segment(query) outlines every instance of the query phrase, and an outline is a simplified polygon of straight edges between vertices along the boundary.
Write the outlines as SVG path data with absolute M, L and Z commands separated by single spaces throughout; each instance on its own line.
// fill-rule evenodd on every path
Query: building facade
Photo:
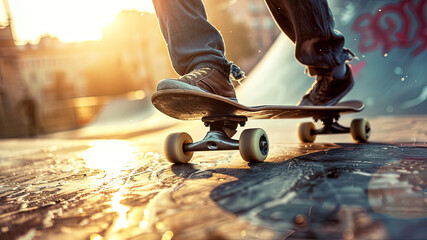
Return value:
M 82 126 L 93 120 L 97 113 L 111 96 L 100 96 L 104 92 L 98 90 L 109 85 L 115 95 L 114 90 L 128 85 L 121 90 L 140 91 L 139 96 L 147 96 L 154 92 L 157 81 L 164 78 L 174 76 L 165 45 L 158 30 L 156 19 L 153 13 L 144 14 L 134 11 L 124 11 L 118 15 L 115 22 L 104 29 L 103 39 L 96 41 L 64 43 L 55 37 L 47 35 L 41 37 L 39 43 L 15 46 L 10 27 L 0 28 L 0 92 L 1 96 L 0 101 L 0 136 L 21 136 L 30 135 L 23 130 L 27 121 L 20 110 L 20 102 L 30 99 L 35 105 L 38 131 L 44 133 L 71 129 Z M 13 127 L 18 122 L 23 122 L 24 127 L 20 125 Z M 116 72 L 111 68 L 120 69 Z M 110 72 L 117 74 L 112 77 Z
M 19 63 L 19 49 L 15 46 L 11 26 L 7 25 L 5 26 L 0 26 L 0 137 L 9 136 L 19 136 L 25 134 L 26 131 L 25 126 L 25 122 L 22 118 L 20 106 L 20 102 L 25 93 L 25 85 L 20 74 Z

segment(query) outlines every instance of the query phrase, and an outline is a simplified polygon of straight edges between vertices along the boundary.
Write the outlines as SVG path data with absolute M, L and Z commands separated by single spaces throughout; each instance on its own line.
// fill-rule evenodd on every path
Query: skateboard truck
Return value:
M 340 117 L 339 115 L 328 118 L 313 118 L 316 123 L 319 119 L 322 123 L 323 127 L 317 130 L 315 126 L 312 122 L 306 122 L 298 124 L 298 137 L 302 143 L 312 143 L 316 139 L 316 135 L 327 134 L 331 134 L 350 133 L 353 139 L 357 142 L 365 142 L 369 139 L 371 129 L 368 121 L 364 118 L 360 119 L 353 119 L 350 127 L 346 127 L 339 124 L 338 121 Z
M 210 131 L 220 131 L 226 134 L 228 138 L 231 138 L 237 132 L 237 128 L 239 124 L 241 127 L 245 126 L 246 122 L 247 122 L 248 118 L 243 116 L 236 116 L 234 117 L 204 117 L 203 116 L 202 121 L 206 127 L 210 127 Z
M 202 120 L 207 128 L 209 126 L 209 131 L 203 139 L 197 142 L 186 144 L 184 146 L 184 151 L 198 151 L 221 150 L 239 150 L 239 141 L 230 138 L 236 134 L 238 125 L 245 126 L 248 117 L 235 116 L 237 117 L 203 117 Z
M 248 118 L 244 116 L 233 116 L 229 117 L 203 117 L 202 120 L 207 128 L 209 126 L 209 130 L 203 139 L 194 143 L 191 136 L 186 133 L 180 133 L 170 134 L 165 141 L 164 151 L 167 159 L 174 163 L 185 163 L 189 161 L 195 151 L 229 150 L 239 150 L 242 157 L 245 161 L 252 162 L 263 162 L 268 154 L 269 148 L 268 137 L 264 130 L 258 128 L 252 129 L 245 129 L 241 134 L 239 140 L 231 139 L 236 134 L 238 125 L 244 126 Z
M 321 120 L 320 121 L 322 122 L 323 128 L 315 130 L 315 134 L 319 135 L 320 134 L 324 134 L 343 133 L 350 133 L 350 129 L 349 127 L 345 127 L 341 125 L 338 123 L 339 117 L 340 116 L 338 116 L 333 118 L 319 119 L 315 119 L 315 121 Z

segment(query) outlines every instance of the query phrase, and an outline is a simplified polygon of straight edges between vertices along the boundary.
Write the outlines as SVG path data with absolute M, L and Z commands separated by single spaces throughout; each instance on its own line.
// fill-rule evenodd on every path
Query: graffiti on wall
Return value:
M 386 5 L 377 10 L 374 14 L 366 13 L 359 16 L 355 21 L 352 27 L 355 32 L 360 33 L 361 38 L 358 47 L 359 52 L 370 52 L 382 47 L 383 53 L 387 53 L 394 48 L 414 48 L 411 52 L 412 57 L 418 55 L 427 49 L 427 0 L 401 0 L 400 2 Z

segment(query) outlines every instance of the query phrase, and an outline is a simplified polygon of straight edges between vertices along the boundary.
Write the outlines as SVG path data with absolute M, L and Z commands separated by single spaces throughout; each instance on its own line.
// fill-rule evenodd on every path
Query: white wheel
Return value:
M 268 137 L 266 133 L 263 129 L 247 129 L 242 132 L 239 141 L 239 149 L 241 156 L 245 161 L 250 162 L 264 162 L 268 154 L 269 150 L 269 144 Z
M 312 143 L 315 141 L 316 137 L 317 136 L 313 133 L 316 129 L 315 125 L 311 122 L 303 122 L 298 125 L 298 136 L 299 140 L 303 143 Z
M 164 153 L 168 161 L 172 163 L 188 163 L 192 157 L 194 152 L 190 151 L 186 151 L 185 153 L 183 148 L 184 144 L 192 143 L 194 141 L 193 140 L 190 135 L 184 132 L 180 132 L 182 133 L 177 133 L 169 134 L 165 140 L 164 145 Z
M 354 141 L 362 143 L 365 142 L 367 142 L 370 136 L 370 132 L 371 130 L 370 125 L 368 120 L 363 118 L 364 119 L 356 119 L 352 120 L 350 130 L 351 135 L 354 140 Z

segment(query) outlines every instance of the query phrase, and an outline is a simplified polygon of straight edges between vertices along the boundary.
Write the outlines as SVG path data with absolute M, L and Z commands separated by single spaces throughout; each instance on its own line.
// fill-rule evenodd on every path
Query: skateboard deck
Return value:
M 364 104 L 359 101 L 348 101 L 339 103 L 334 106 L 297 106 L 275 105 L 247 106 L 235 102 L 226 98 L 208 93 L 198 92 L 190 90 L 162 90 L 153 94 L 152 99 L 152 103 L 158 110 L 171 117 L 182 120 L 199 120 L 205 117 L 221 117 L 244 116 L 250 119 L 280 119 L 301 118 L 312 117 L 316 119 L 328 118 L 350 113 L 359 112 L 364 109 Z
M 303 118 L 311 117 L 322 122 L 323 127 L 318 130 L 312 122 L 301 123 L 298 127 L 298 137 L 302 143 L 313 143 L 317 135 L 324 134 L 350 133 L 356 142 L 366 142 L 370 134 L 370 125 L 366 119 L 353 119 L 350 127 L 341 126 L 338 122 L 339 117 L 343 114 L 359 112 L 364 109 L 364 104 L 359 101 L 348 101 L 339 103 L 334 106 L 298 106 L 276 105 L 246 106 L 223 97 L 207 93 L 190 90 L 180 90 L 162 90 L 153 94 L 151 99 L 154 106 L 163 113 L 171 117 L 182 120 L 202 120 L 206 127 L 210 128 L 203 140 L 194 142 L 189 134 L 182 132 L 169 134 L 164 143 L 164 152 L 167 159 L 173 163 L 187 163 L 195 151 L 230 150 L 239 150 L 243 160 L 250 162 L 262 162 L 266 159 L 269 149 L 269 142 L 266 132 L 261 128 L 245 129 L 240 135 L 239 140 L 232 139 L 238 126 L 244 126 L 248 119 L 280 119 Z

